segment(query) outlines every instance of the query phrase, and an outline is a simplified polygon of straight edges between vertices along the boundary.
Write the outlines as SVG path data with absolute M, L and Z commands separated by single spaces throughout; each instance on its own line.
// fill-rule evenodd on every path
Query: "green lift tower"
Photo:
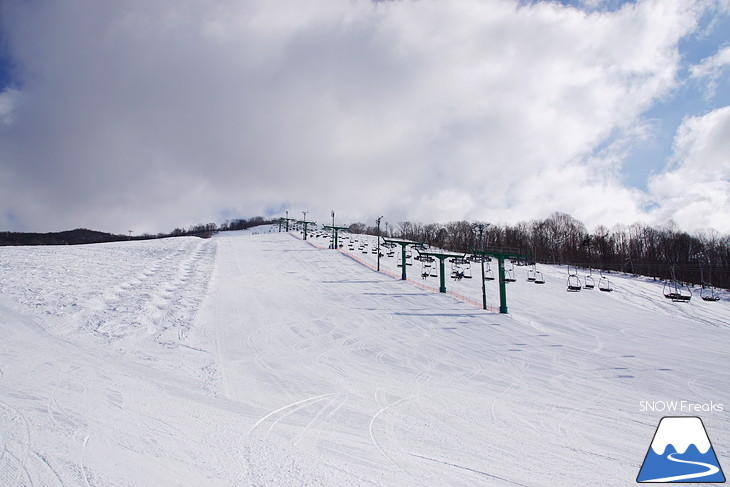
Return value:
M 406 264 L 406 247 L 410 245 L 415 246 L 423 246 L 425 243 L 408 240 L 395 239 L 387 238 L 383 238 L 384 243 L 389 244 L 394 244 L 401 245 L 402 278 L 400 279 L 405 280 L 407 279 Z
M 307 235 L 308 225 L 311 224 L 316 225 L 316 221 L 307 221 L 306 218 L 306 212 L 304 212 L 304 214 L 305 218 L 302 220 L 297 222 L 302 224 L 303 226 L 303 239 L 307 241 Z
M 439 291 L 442 293 L 446 293 L 445 276 L 445 271 L 444 260 L 448 258 L 453 258 L 464 259 L 465 254 L 446 253 L 436 252 L 431 252 L 423 250 L 418 250 L 420 256 L 428 256 L 439 259 L 440 283 Z
M 338 240 L 338 235 L 339 231 L 348 231 L 350 227 L 342 227 L 330 225 L 323 225 L 322 228 L 326 230 L 332 230 L 334 234 L 333 248 L 336 249 L 340 248 L 339 247 Z
M 494 248 L 481 251 L 474 250 L 472 254 L 484 257 L 493 257 L 497 259 L 498 263 L 499 286 L 500 292 L 500 313 L 504 314 L 508 313 L 506 290 L 505 270 L 504 263 L 505 259 L 516 260 L 514 259 L 524 260 L 528 259 L 517 249 L 494 249 Z

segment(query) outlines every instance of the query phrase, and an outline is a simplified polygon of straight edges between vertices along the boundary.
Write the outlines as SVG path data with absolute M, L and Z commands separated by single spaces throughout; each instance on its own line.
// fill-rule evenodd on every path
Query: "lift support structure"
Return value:
M 496 258 L 498 262 L 499 288 L 500 292 L 500 313 L 504 314 L 508 313 L 506 290 L 505 270 L 504 259 L 517 260 L 526 260 L 527 258 L 517 249 L 489 249 L 484 251 L 474 250 L 471 253 L 478 256 Z
M 442 293 L 446 293 L 445 276 L 445 267 L 444 263 L 445 259 L 452 258 L 465 259 L 465 254 L 448 253 L 444 253 L 424 251 L 419 251 L 419 256 L 428 256 L 433 257 L 439 259 L 440 283 L 439 291 Z
M 349 227 L 345 227 L 329 225 L 323 225 L 322 228 L 326 230 L 332 230 L 334 234 L 334 241 L 333 246 L 334 250 L 339 248 L 338 239 L 338 235 L 339 231 L 349 231 Z
M 316 221 L 311 221 L 301 220 L 297 222 L 303 225 L 303 240 L 307 240 L 307 234 L 308 224 L 312 224 L 316 225 Z
M 286 218 L 282 217 L 277 220 L 277 221 L 279 225 L 279 232 L 283 231 L 282 230 L 282 224 L 285 224 L 285 231 L 289 233 L 289 222 L 295 222 L 296 220 L 297 219 L 290 218 Z
M 387 244 L 394 244 L 401 245 L 401 253 L 402 271 L 402 275 L 401 280 L 407 280 L 406 263 L 406 247 L 410 245 L 413 246 L 424 246 L 424 242 L 419 242 L 408 240 L 397 239 L 387 238 L 383 238 L 383 242 Z

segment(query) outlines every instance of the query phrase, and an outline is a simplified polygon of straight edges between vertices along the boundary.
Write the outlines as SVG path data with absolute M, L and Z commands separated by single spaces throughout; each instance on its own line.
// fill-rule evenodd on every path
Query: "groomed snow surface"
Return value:
M 697 404 L 723 404 L 725 411 L 687 412 L 683 415 L 701 416 L 721 465 L 730 464 L 730 351 L 730 301 L 704 302 L 697 295 L 688 303 L 673 303 L 663 297 L 661 282 L 611 273 L 612 293 L 589 290 L 566 293 L 566 267 L 539 266 L 547 281 L 543 286 L 526 282 L 526 268 L 516 268 L 517 282 L 508 285 L 509 315 L 482 310 L 472 304 L 419 286 L 438 286 L 437 278 L 420 279 L 420 262 L 407 268 L 413 283 L 374 271 L 345 254 L 375 263 L 375 254 L 327 249 L 328 240 L 272 232 L 266 227 L 253 232 L 224 233 L 207 240 L 184 238 L 65 247 L 0 248 L 0 486 L 567 486 L 633 486 L 660 417 L 677 413 L 640 410 L 640 401 L 686 401 Z M 447 280 L 447 288 L 481 302 L 479 268 L 474 264 L 473 279 Z M 490 306 L 498 307 L 497 281 L 486 283 Z M 400 275 L 394 258 L 383 257 L 382 269 Z

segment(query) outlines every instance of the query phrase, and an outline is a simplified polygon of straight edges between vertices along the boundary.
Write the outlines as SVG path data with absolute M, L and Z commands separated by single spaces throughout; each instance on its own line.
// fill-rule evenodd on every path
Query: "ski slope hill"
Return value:
M 729 342 L 730 310 L 728 301 L 671 303 L 661 295 L 661 284 L 628 276 L 610 275 L 615 292 L 565 293 L 565 267 L 542 266 L 546 284 L 525 283 L 525 269 L 508 288 L 509 315 L 486 312 L 467 302 L 421 287 L 418 264 L 408 268 L 417 282 L 405 282 L 372 270 L 350 257 L 374 263 L 375 255 L 328 250 L 325 239 L 302 240 L 288 233 L 229 232 L 207 240 L 184 238 L 65 247 L 0 248 L 0 485 L 90 486 L 149 485 L 266 485 L 499 486 L 632 485 L 660 418 L 669 413 L 641 410 L 641 401 L 683 401 L 730 406 Z M 721 463 L 730 453 L 727 412 L 691 412 L 702 417 Z M 448 288 L 479 302 L 479 277 L 446 282 Z M 394 259 L 384 258 L 383 270 L 400 274 Z M 498 303 L 495 282 L 487 285 L 490 304 Z

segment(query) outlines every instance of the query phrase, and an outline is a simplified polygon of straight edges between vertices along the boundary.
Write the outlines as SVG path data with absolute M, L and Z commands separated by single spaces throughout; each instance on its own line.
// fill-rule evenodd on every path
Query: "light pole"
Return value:
M 380 269 L 380 259 L 381 255 L 380 246 L 380 223 L 383 216 L 381 216 L 376 219 L 377 229 L 377 270 L 379 273 Z
M 481 222 L 477 222 L 472 225 L 473 231 L 478 232 L 480 241 L 480 248 L 482 253 L 481 258 L 481 271 L 482 289 L 482 293 L 483 309 L 486 310 L 487 308 L 486 294 L 484 261 L 485 257 L 484 252 L 484 243 L 483 236 L 485 229 L 491 224 Z
M 335 214 L 334 210 L 331 211 L 332 221 L 332 228 L 333 226 L 332 235 L 332 239 L 331 248 L 334 249 L 335 249 L 335 229 L 334 231 L 335 223 Z

